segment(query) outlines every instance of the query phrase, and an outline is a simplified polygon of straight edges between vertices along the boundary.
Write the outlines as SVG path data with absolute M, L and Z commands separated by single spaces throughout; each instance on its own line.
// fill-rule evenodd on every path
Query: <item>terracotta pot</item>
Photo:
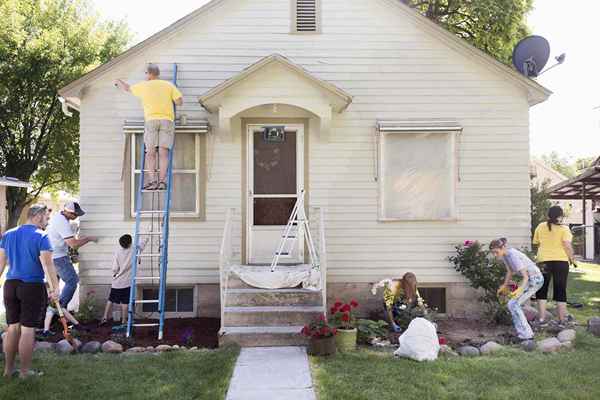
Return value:
M 332 355 L 336 353 L 336 345 L 335 336 L 323 338 L 312 338 L 309 340 L 308 353 L 315 356 L 325 356 Z
M 337 334 L 335 337 L 337 348 L 338 351 L 343 352 L 353 351 L 356 350 L 357 340 L 357 328 L 351 329 L 343 329 L 337 328 Z

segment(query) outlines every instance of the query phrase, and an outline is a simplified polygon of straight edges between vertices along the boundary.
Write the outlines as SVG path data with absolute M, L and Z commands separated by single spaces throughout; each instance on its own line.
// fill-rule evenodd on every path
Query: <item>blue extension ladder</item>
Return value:
M 169 221 L 171 204 L 173 175 L 172 173 L 174 144 L 169 153 L 167 176 L 167 190 L 144 190 L 144 177 L 147 172 L 158 172 L 151 169 L 145 169 L 145 157 L 142 158 L 140 178 L 137 193 L 134 251 L 132 257 L 132 270 L 131 289 L 128 310 L 127 337 L 131 337 L 135 327 L 158 327 L 158 340 L 162 340 L 164 328 L 166 295 L 166 281 L 168 265 Z M 137 304 L 148 304 L 158 304 L 159 323 L 135 323 L 134 318 Z M 151 299 L 137 300 L 136 291 L 138 283 L 150 281 L 152 285 L 158 279 L 159 292 L 158 299 Z M 149 260 L 151 275 L 138 276 L 138 267 L 142 260 Z M 144 193 L 151 194 L 151 210 L 142 210 Z M 144 232 L 140 231 L 143 217 L 149 217 L 150 223 L 150 229 Z M 142 236 L 146 238 L 145 243 L 151 242 L 149 254 L 144 253 L 148 246 L 140 245 Z M 174 64 L 173 84 L 177 85 L 178 65 Z M 158 261 L 159 265 L 159 278 L 155 277 L 153 264 Z M 155 237 L 158 238 L 159 245 L 156 252 L 153 247 Z M 145 154 L 145 145 L 142 140 L 141 155 Z M 160 197 L 164 198 L 163 209 L 160 209 Z

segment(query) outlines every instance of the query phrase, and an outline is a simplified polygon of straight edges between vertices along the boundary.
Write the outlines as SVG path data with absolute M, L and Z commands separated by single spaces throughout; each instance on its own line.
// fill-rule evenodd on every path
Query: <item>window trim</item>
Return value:
M 298 31 L 297 26 L 297 0 L 291 0 L 291 5 L 290 32 L 293 34 L 303 35 L 307 35 L 322 34 L 322 4 L 321 0 L 315 0 L 316 18 L 316 31 Z
M 459 220 L 457 200 L 458 196 L 459 168 L 458 145 L 458 137 L 463 128 L 448 126 L 422 126 L 407 124 L 408 125 L 385 126 L 379 123 L 377 133 L 377 158 L 376 162 L 378 189 L 378 214 L 377 218 L 378 222 L 454 222 Z M 418 218 L 410 219 L 386 216 L 384 206 L 385 161 L 384 157 L 385 135 L 400 134 L 422 134 L 425 133 L 438 133 L 450 135 L 450 149 L 453 159 L 453 163 L 451 175 L 452 185 L 452 191 L 451 198 L 452 202 L 451 211 L 451 216 L 446 218 Z
M 194 134 L 196 138 L 197 188 L 196 204 L 197 208 L 195 213 L 170 212 L 171 217 L 178 221 L 206 221 L 206 214 L 207 161 L 207 137 L 206 132 L 199 131 L 187 132 L 183 130 L 179 133 L 177 133 L 178 127 L 175 134 Z M 125 131 L 125 142 L 122 179 L 123 183 L 123 216 L 125 221 L 133 221 L 136 217 L 134 199 L 135 190 L 136 190 L 133 178 L 134 156 L 133 139 L 136 132 Z M 143 220 L 152 218 L 143 216 Z

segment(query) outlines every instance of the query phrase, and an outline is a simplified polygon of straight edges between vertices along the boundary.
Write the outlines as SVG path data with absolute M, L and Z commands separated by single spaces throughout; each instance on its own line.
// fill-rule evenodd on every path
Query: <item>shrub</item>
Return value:
M 503 263 L 491 256 L 489 250 L 477 241 L 467 241 L 462 245 L 455 246 L 456 251 L 456 255 L 449 257 L 449 261 L 453 264 L 455 270 L 462 274 L 470 283 L 471 287 L 481 291 L 483 295 L 479 298 L 483 303 L 490 318 L 494 323 L 505 324 L 510 323 L 511 319 L 507 308 L 498 301 L 497 290 L 503 282 L 506 270 Z
M 91 290 L 92 291 L 87 292 L 85 297 L 81 302 L 80 300 L 79 309 L 75 316 L 77 320 L 81 323 L 89 323 L 95 320 L 98 313 L 98 307 L 95 301 L 94 297 L 95 291 Z
M 359 343 L 368 344 L 372 340 L 376 338 L 383 338 L 387 336 L 388 330 L 388 322 L 381 320 L 376 321 L 367 319 L 359 319 L 356 321 L 357 325 L 358 334 L 357 338 Z
M 416 303 L 412 304 L 399 304 L 396 308 L 397 313 L 394 317 L 396 323 L 403 331 L 407 329 L 411 321 L 416 318 L 424 318 L 433 323 L 435 319 L 435 312 L 429 308 L 427 304 L 420 298 Z

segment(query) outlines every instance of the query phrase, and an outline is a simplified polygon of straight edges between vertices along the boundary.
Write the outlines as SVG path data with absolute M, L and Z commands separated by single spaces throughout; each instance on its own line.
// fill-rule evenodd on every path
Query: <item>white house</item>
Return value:
M 382 302 L 369 293 L 370 283 L 386 277 L 398 277 L 409 270 L 416 273 L 421 286 L 437 289 L 425 292 L 448 313 L 462 314 L 475 307 L 471 290 L 446 261 L 456 243 L 469 239 L 487 240 L 504 235 L 516 246 L 530 242 L 529 181 L 529 107 L 546 100 L 551 92 L 429 21 L 397 0 L 214 0 L 59 91 L 67 106 L 80 112 L 81 154 L 81 204 L 88 212 L 81 223 L 83 233 L 100 236 L 100 243 L 81 250 L 81 279 L 85 287 L 107 292 L 110 279 L 110 257 L 120 234 L 133 231 L 134 183 L 139 152 L 131 145 L 137 122 L 144 117 L 138 100 L 116 90 L 113 80 L 141 81 L 146 63 L 158 63 L 164 79 L 171 80 L 175 63 L 178 69 L 177 82 L 185 97 L 177 130 L 174 194 L 168 280 L 175 311 L 181 315 L 220 315 L 219 263 L 229 254 L 240 265 L 269 263 L 294 202 L 302 189 L 306 191 L 307 211 L 313 223 L 319 249 L 326 263 L 327 298 L 357 296 L 365 313 Z M 285 141 L 276 145 L 265 140 L 261 129 L 273 125 L 286 127 Z M 232 239 L 222 237 L 229 209 L 233 209 Z M 299 246 L 292 261 L 305 262 L 304 246 Z

